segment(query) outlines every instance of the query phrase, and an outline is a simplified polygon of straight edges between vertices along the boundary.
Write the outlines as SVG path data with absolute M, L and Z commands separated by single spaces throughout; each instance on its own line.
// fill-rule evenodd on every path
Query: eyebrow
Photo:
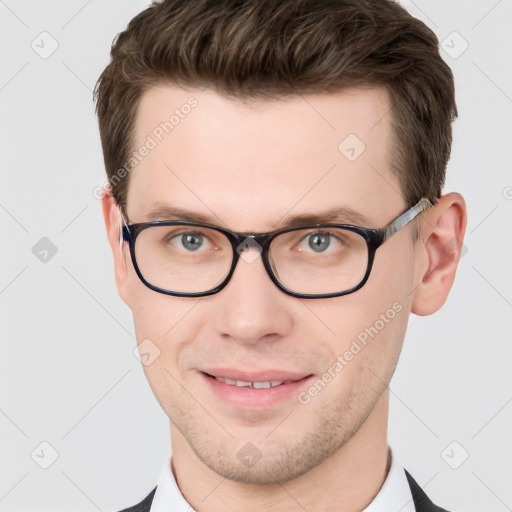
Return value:
M 347 224 L 364 227 L 369 227 L 373 222 L 368 219 L 364 214 L 348 206 L 337 206 L 329 209 L 317 212 L 311 212 L 293 215 L 288 215 L 275 224 L 280 227 L 293 227 L 311 224 L 327 224 L 332 223 L 343 224 Z M 144 222 L 172 220 L 181 220 L 216 225 L 220 219 L 213 214 L 209 215 L 167 205 L 155 203 L 144 216 Z

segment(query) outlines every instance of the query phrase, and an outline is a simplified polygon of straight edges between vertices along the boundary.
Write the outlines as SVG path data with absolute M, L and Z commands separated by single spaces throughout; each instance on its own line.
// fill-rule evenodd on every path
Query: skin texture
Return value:
M 398 360 L 410 314 L 431 315 L 443 305 L 452 285 L 458 261 L 458 240 L 462 242 L 466 224 L 465 202 L 458 193 L 447 194 L 415 221 L 422 234 L 419 242 L 412 244 L 412 224 L 404 228 L 379 248 L 369 282 L 356 293 L 336 298 L 308 300 L 287 296 L 271 282 L 259 257 L 249 263 L 241 258 L 230 283 L 218 294 L 201 298 L 179 298 L 157 293 L 144 286 L 135 273 L 126 243 L 119 249 L 120 210 L 108 191 L 103 198 L 104 217 L 114 260 L 118 293 L 133 312 L 137 342 L 149 338 L 161 352 L 144 370 L 155 396 L 170 420 L 174 473 L 186 500 L 198 511 L 243 510 L 332 510 L 359 511 L 371 502 L 384 482 L 387 470 L 388 385 Z M 185 90 L 163 85 L 146 92 L 140 104 L 135 129 L 134 147 L 139 147 L 160 123 L 193 96 L 198 103 L 129 174 L 127 215 L 130 222 L 143 222 L 156 201 L 211 216 L 211 223 L 237 231 L 270 231 L 279 228 L 285 214 L 311 213 L 345 204 L 367 216 L 369 227 L 382 227 L 407 209 L 390 161 L 392 145 L 388 97 L 385 89 L 355 89 L 334 94 L 299 96 L 284 100 L 242 103 L 206 90 Z M 295 395 L 264 410 L 230 406 L 210 389 L 198 369 L 210 367 L 236 368 L 249 371 L 277 369 L 321 376 L 351 345 L 352 341 L 397 302 L 402 310 L 307 404 L 300 403 Z M 351 132 L 364 142 L 366 149 L 355 161 L 349 161 L 337 147 Z M 242 463 L 236 454 L 249 442 L 262 457 L 251 466 Z

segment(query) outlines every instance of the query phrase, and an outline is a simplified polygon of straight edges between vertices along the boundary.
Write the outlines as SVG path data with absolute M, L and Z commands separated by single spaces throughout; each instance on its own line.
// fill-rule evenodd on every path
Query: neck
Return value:
M 181 492 L 190 505 L 199 512 L 212 512 L 241 509 L 242 505 L 245 512 L 272 511 L 286 512 L 310 510 L 321 512 L 340 510 L 347 512 L 359 512 L 369 505 L 381 488 L 389 472 L 390 460 L 387 442 L 387 426 L 389 393 L 385 392 L 380 398 L 370 415 L 352 438 L 330 457 L 307 473 L 293 480 L 271 484 L 248 484 L 229 480 L 217 474 L 202 462 L 192 450 L 180 431 L 171 422 L 172 469 Z

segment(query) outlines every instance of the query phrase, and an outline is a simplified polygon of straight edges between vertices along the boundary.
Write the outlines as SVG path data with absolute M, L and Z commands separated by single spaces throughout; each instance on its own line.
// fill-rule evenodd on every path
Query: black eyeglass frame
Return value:
M 370 275 L 377 249 L 394 234 L 407 225 L 423 211 L 433 206 L 429 199 L 423 197 L 419 202 L 401 214 L 386 226 L 380 229 L 362 227 L 344 224 L 314 224 L 284 228 L 274 231 L 263 233 L 248 232 L 244 233 L 234 232 L 221 227 L 209 224 L 179 220 L 171 221 L 159 221 L 128 224 L 125 217 L 121 212 L 123 223 L 121 235 L 121 242 L 128 242 L 132 261 L 135 271 L 142 282 L 149 288 L 157 292 L 172 296 L 185 297 L 200 297 L 212 295 L 221 291 L 229 282 L 234 272 L 240 257 L 237 249 L 248 237 L 261 247 L 261 254 L 266 271 L 270 278 L 278 288 L 292 297 L 312 299 L 337 297 L 350 294 L 362 288 L 366 283 Z M 361 281 L 355 286 L 345 291 L 326 294 L 305 294 L 293 292 L 280 283 L 272 270 L 269 258 L 269 251 L 272 240 L 283 233 L 312 228 L 339 228 L 354 232 L 361 236 L 366 241 L 368 252 L 367 269 Z M 146 280 L 138 267 L 135 254 L 135 244 L 137 237 L 143 230 L 153 226 L 173 226 L 171 225 L 209 228 L 224 234 L 231 244 L 233 252 L 233 257 L 231 267 L 225 279 L 216 287 L 205 292 L 176 292 L 157 287 Z

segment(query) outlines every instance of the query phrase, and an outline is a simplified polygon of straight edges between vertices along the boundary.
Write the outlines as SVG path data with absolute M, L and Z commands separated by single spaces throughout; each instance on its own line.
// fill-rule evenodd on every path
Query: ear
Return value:
M 463 197 L 457 193 L 450 193 L 439 198 L 433 208 L 424 212 L 424 218 L 421 227 L 421 239 L 417 242 L 418 258 L 415 279 L 416 286 L 413 294 L 411 312 L 421 316 L 429 315 L 440 309 L 445 302 L 453 283 L 461 255 L 467 220 L 466 206 Z
M 123 301 L 130 307 L 128 280 L 127 261 L 129 256 L 126 244 L 120 245 L 121 225 L 121 211 L 117 202 L 113 196 L 109 185 L 108 184 L 103 188 L 102 201 L 102 205 L 104 220 L 106 228 L 108 240 L 113 254 L 116 286 L 119 294 Z

